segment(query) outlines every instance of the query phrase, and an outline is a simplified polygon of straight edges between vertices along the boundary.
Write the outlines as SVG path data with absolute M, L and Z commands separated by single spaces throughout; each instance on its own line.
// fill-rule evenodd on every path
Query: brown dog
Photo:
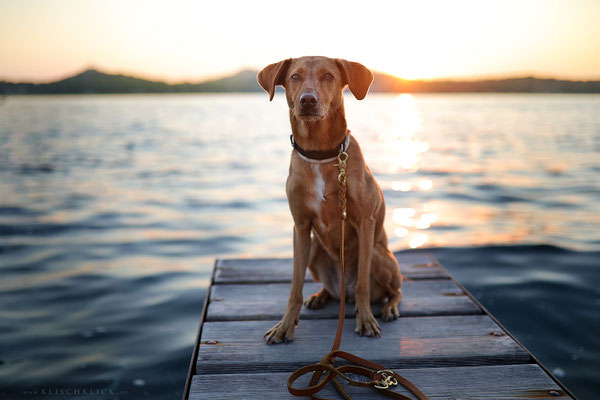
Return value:
M 355 300 L 356 320 L 356 332 L 361 335 L 380 336 L 380 328 L 371 310 L 370 302 L 385 302 L 382 309 L 382 320 L 387 321 L 398 318 L 398 305 L 401 299 L 402 278 L 397 261 L 388 248 L 387 237 L 383 227 L 385 208 L 382 192 L 366 164 L 357 142 L 347 129 L 342 92 L 346 85 L 358 100 L 364 99 L 373 79 L 373 74 L 362 64 L 323 57 L 302 57 L 271 64 L 258 73 L 258 82 L 269 94 L 272 101 L 277 84 L 285 87 L 294 144 L 286 187 L 286 192 L 294 222 L 293 274 L 290 298 L 283 318 L 265 334 L 267 344 L 292 341 L 302 305 L 302 290 L 307 266 L 315 280 L 323 283 L 322 290 L 308 299 L 304 305 L 313 309 L 323 307 L 329 298 L 339 299 L 340 293 L 340 213 L 338 199 L 338 169 L 333 160 L 342 146 L 347 152 L 347 187 L 348 211 L 345 246 L 346 290 L 348 301 Z

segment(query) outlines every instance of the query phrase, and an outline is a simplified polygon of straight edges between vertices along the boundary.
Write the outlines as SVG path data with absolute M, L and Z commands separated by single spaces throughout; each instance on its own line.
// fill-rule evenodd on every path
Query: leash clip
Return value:
M 339 169 L 338 181 L 341 185 L 342 184 L 346 182 L 346 162 L 348 158 L 348 154 L 344 151 L 340 151 L 340 152 L 337 157 L 338 163 L 333 165 L 338 167 Z
M 380 370 L 375 373 L 379 375 L 380 375 L 381 379 L 378 383 L 374 384 L 374 387 L 378 389 L 387 389 L 390 387 L 397 386 L 398 382 L 394 376 L 394 372 L 388 369 L 384 369 L 386 370 Z

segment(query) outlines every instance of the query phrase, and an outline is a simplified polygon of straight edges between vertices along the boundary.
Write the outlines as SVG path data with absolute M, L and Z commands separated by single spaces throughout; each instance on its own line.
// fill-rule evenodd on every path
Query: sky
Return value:
M 171 82 L 200 81 L 230 74 L 245 68 L 257 69 L 286 58 L 307 55 L 322 55 L 360 62 L 371 69 L 409 79 L 463 79 L 530 75 L 583 80 L 600 79 L 600 0 L 479 0 L 313 1 L 143 0 L 0 0 L 0 80 L 36 82 L 46 82 L 64 78 L 92 67 L 110 73 L 122 73 Z

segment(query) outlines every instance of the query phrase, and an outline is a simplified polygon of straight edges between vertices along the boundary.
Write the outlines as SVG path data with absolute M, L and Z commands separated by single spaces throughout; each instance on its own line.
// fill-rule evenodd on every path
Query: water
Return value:
M 277 96 L 271 104 L 264 94 L 226 95 L 154 95 L 7 97 L 0 102 L 0 398 L 77 398 L 170 399 L 181 395 L 211 268 L 216 257 L 291 256 L 291 221 L 284 191 L 290 153 L 288 121 L 284 96 Z M 433 253 L 498 317 L 500 321 L 581 399 L 592 399 L 600 390 L 597 375 L 600 368 L 600 231 L 600 95 L 370 95 L 360 103 L 347 95 L 346 106 L 350 128 L 361 144 L 367 160 L 383 189 L 387 204 L 386 226 L 392 250 L 434 248 Z

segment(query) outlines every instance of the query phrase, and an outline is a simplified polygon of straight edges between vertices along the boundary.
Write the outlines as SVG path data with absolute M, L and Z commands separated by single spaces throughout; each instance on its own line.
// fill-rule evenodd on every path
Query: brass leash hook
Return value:
M 348 158 L 348 154 L 344 151 L 341 151 L 338 155 L 337 157 L 338 163 L 333 165 L 339 167 L 338 181 L 341 185 L 346 183 L 346 162 Z

